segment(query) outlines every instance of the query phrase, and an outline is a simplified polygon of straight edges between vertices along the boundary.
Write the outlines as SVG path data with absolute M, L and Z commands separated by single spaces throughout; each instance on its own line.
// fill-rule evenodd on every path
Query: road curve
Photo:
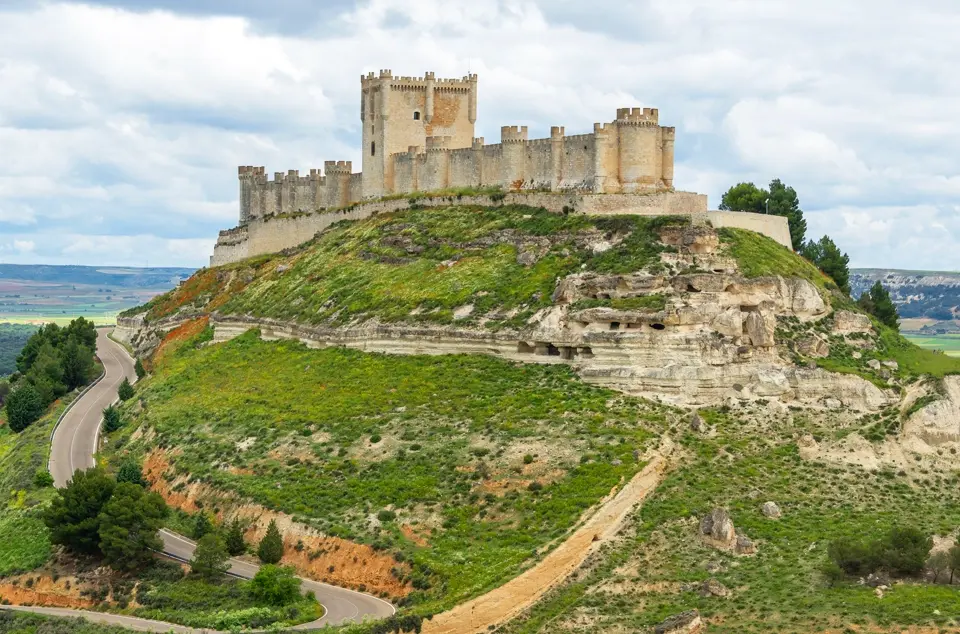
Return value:
M 97 447 L 102 410 L 117 398 L 117 390 L 124 377 L 135 381 L 134 362 L 125 349 L 107 336 L 108 329 L 98 329 L 97 354 L 106 369 L 103 378 L 80 397 L 61 420 L 53 435 L 49 469 L 58 489 L 71 480 L 75 469 L 85 469 L 94 465 L 94 454 Z M 331 625 L 388 617 L 395 613 L 395 607 L 388 602 L 367 594 L 302 578 L 302 591 L 313 591 L 324 608 L 324 615 L 321 619 L 299 625 L 289 629 L 306 630 Z M 100 622 L 125 625 L 142 631 L 165 632 L 172 630 L 179 632 L 213 632 L 207 629 L 200 630 L 172 624 L 103 613 L 55 608 L 22 608 L 30 611 L 61 616 L 79 616 Z M 175 560 L 190 561 L 196 544 L 186 538 L 163 528 L 160 533 L 164 546 L 164 553 Z M 229 573 L 237 577 L 248 579 L 255 575 L 259 567 L 255 564 L 237 559 L 231 559 Z

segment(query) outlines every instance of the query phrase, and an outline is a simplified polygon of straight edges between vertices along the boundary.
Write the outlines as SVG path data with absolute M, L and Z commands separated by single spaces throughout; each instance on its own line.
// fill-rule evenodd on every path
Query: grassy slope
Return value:
M 515 574 L 539 547 L 565 534 L 580 514 L 638 468 L 632 452 L 646 444 L 665 416 L 659 407 L 580 383 L 566 366 L 517 365 L 482 356 L 417 357 L 377 355 L 342 349 L 311 350 L 294 342 L 262 342 L 253 332 L 225 344 L 194 349 L 190 344 L 167 358 L 139 390 L 146 408 L 110 441 L 112 449 L 142 455 L 157 444 L 181 448 L 173 460 L 177 470 L 296 516 L 330 533 L 400 551 L 429 574 L 433 588 L 417 598 L 425 611 L 453 604 Z M 369 518 L 389 506 L 400 516 L 381 530 L 370 527 Z M 149 443 L 126 440 L 140 424 L 155 428 L 158 436 Z M 400 523 L 410 523 L 430 544 L 420 548 L 400 533 Z M 512 491 L 503 498 L 493 494 L 499 484 Z M 253 446 L 241 452 L 236 443 L 254 438 Z M 540 493 L 526 489 L 535 480 L 545 485 Z M 535 459 L 529 465 L 522 461 L 527 452 Z M 251 470 L 231 473 L 230 466 Z
M 520 312 L 511 323 L 517 325 L 536 310 L 549 304 L 557 278 L 581 270 L 621 274 L 659 265 L 658 226 L 686 222 L 681 218 L 564 216 L 526 207 L 481 208 L 460 206 L 443 209 L 412 209 L 356 222 L 341 222 L 292 255 L 260 258 L 199 273 L 181 288 L 138 309 L 153 320 L 168 316 L 186 304 L 214 310 L 315 323 L 341 324 L 358 317 L 376 317 L 385 321 L 452 322 L 455 307 L 474 304 L 473 320 L 491 310 Z M 586 244 L 588 238 L 601 239 L 626 237 L 618 246 L 595 255 Z M 537 263 L 525 266 L 517 262 L 518 250 L 540 243 Z M 494 319 L 490 328 L 504 321 Z M 421 315 L 409 314 L 419 308 Z
M 792 438 L 802 433 L 833 434 L 832 420 L 819 425 L 798 415 L 790 422 L 771 417 L 772 427 L 760 431 L 744 419 L 705 411 L 706 419 L 718 427 L 718 436 L 709 439 L 686 434 L 682 442 L 692 459 L 669 476 L 635 517 L 634 528 L 587 573 L 547 597 L 528 617 L 504 629 L 505 634 L 628 631 L 644 631 L 669 615 L 696 607 L 710 622 L 710 633 L 777 632 L 808 632 L 874 622 L 883 626 L 936 623 L 950 625 L 960 610 L 960 592 L 954 587 L 914 584 L 897 585 L 879 601 L 871 588 L 850 583 L 829 587 L 818 570 L 825 560 L 827 542 L 844 534 L 859 537 L 879 536 L 895 523 L 910 523 L 931 533 L 946 534 L 960 524 L 959 477 L 913 482 L 888 470 L 874 473 L 801 461 Z M 760 545 L 757 557 L 739 558 L 710 548 L 697 540 L 697 518 L 717 505 L 730 508 L 736 527 Z M 732 599 L 703 598 L 694 590 L 683 591 L 680 584 L 694 584 L 713 576 L 735 593 Z M 785 513 L 781 520 L 764 519 L 759 508 L 767 499 L 777 501 Z M 708 561 L 720 564 L 719 572 L 707 572 Z

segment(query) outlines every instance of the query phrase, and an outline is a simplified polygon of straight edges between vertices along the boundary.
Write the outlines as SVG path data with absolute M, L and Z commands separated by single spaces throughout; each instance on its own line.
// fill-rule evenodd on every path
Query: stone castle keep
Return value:
M 549 138 L 529 139 L 527 126 L 502 126 L 500 144 L 486 144 L 483 137 L 474 137 L 478 106 L 478 77 L 474 73 L 459 79 L 437 79 L 430 71 L 422 77 L 394 77 L 389 69 L 361 76 L 362 172 L 354 174 L 351 161 L 325 161 L 323 171 L 312 169 L 304 177 L 296 170 L 275 173 L 271 181 L 263 167 L 239 166 L 240 226 L 220 233 L 210 265 L 218 265 L 299 245 L 334 222 L 348 218 L 356 219 L 407 207 L 407 201 L 382 199 L 394 195 L 458 188 L 500 188 L 514 202 L 541 206 L 553 211 L 572 209 L 579 213 L 626 214 L 706 214 L 707 196 L 673 190 L 675 128 L 660 126 L 657 108 L 619 108 L 612 123 L 596 123 L 591 133 L 567 136 L 563 127 L 553 126 Z M 750 213 L 721 219 L 721 212 L 709 214 L 714 226 L 743 226 L 760 231 L 789 246 L 785 219 L 776 217 L 748 218 Z M 490 200 L 471 200 L 477 204 L 490 204 Z

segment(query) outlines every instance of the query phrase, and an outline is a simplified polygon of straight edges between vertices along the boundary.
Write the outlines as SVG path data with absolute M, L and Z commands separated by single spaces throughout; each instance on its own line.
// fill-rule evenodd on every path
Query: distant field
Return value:
M 27 324 L 39 324 L 53 322 L 64 324 L 77 317 L 83 317 L 99 324 L 112 323 L 119 312 L 147 301 L 157 295 L 167 291 L 192 273 L 192 269 L 143 269 L 108 267 L 48 266 L 44 265 L 30 266 L 0 265 L 0 322 Z
M 918 335 L 905 334 L 904 336 L 913 343 L 923 348 L 930 349 L 935 349 L 944 351 L 947 355 L 960 357 L 960 335 L 945 334 L 945 335 L 922 336 Z

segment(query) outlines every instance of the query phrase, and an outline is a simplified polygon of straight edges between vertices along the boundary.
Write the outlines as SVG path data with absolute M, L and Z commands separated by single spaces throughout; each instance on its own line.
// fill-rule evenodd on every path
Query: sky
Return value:
M 397 75 L 480 76 L 477 135 L 496 140 L 502 125 L 529 125 L 531 138 L 549 136 L 550 125 L 564 125 L 568 134 L 589 133 L 594 122 L 612 121 L 617 107 L 659 107 L 661 124 L 677 128 L 675 187 L 708 194 L 713 209 L 728 186 L 747 180 L 764 186 L 775 177 L 796 188 L 813 237 L 829 234 L 857 266 L 960 270 L 960 49 L 960 8 L 954 0 L 590 0 L 99 0 L 82 3 L 0 0 L 0 262 L 149 266 L 204 266 L 219 232 L 238 223 L 237 165 L 265 165 L 268 173 L 322 166 L 324 160 L 360 160 L 359 76 L 388 67 Z

